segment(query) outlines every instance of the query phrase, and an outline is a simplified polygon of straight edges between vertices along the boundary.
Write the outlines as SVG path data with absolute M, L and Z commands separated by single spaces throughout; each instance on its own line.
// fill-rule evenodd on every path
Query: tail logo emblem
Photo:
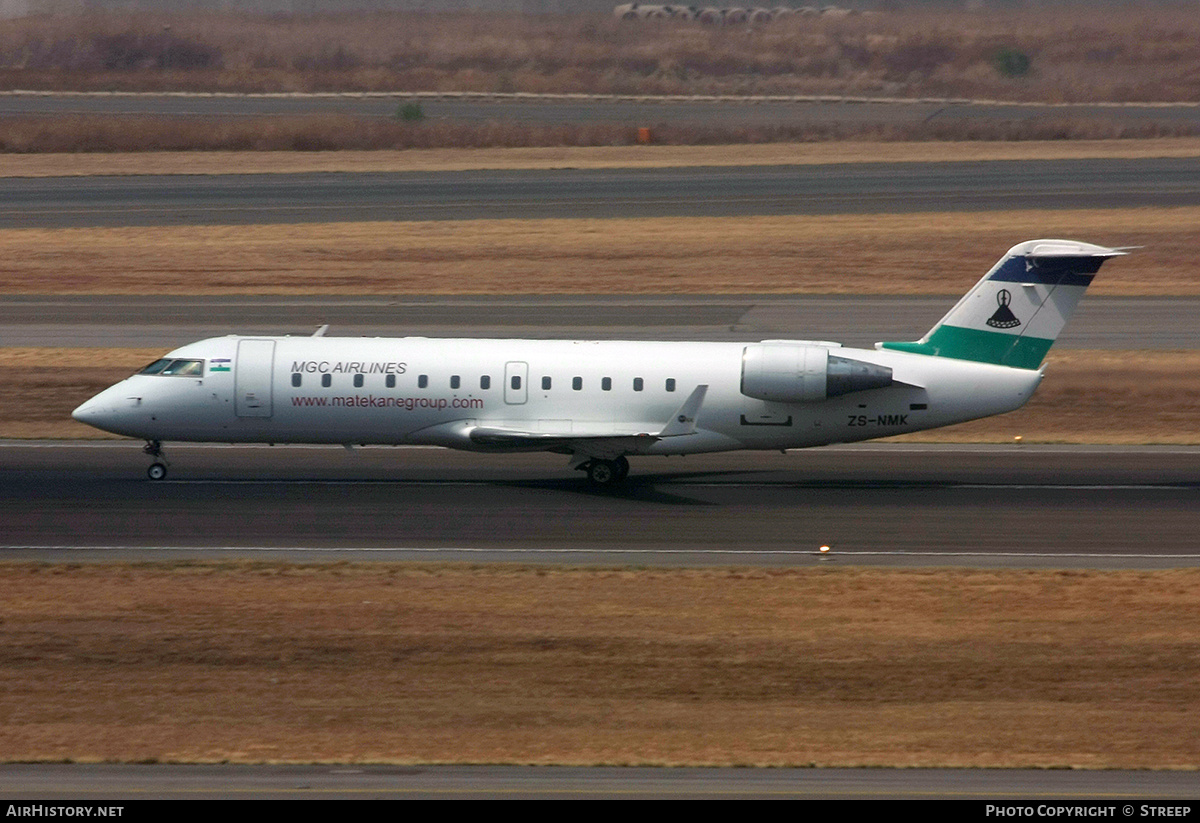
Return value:
M 1011 293 L 1006 289 L 1001 289 L 996 296 L 998 308 L 994 314 L 986 321 L 986 325 L 995 328 L 1009 329 L 1020 325 L 1021 321 L 1015 316 L 1009 308 L 1011 300 Z

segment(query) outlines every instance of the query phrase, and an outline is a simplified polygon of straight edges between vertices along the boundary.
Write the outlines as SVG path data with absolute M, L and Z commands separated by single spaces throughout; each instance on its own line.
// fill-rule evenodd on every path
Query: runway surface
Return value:
M 304 766 L 19 764 L 0 767 L 0 795 L 12 801 L 102 798 L 106 800 L 181 799 L 583 799 L 591 798 L 838 799 L 950 799 L 982 801 L 978 805 L 955 808 L 984 816 L 984 801 L 1011 804 L 1019 800 L 1039 804 L 1055 800 L 1117 808 L 1107 816 L 1123 815 L 1120 801 L 1200 799 L 1199 784 L 1193 772 L 924 769 L 752 769 L 612 767 L 604 768 L 511 766 L 418 766 L 326 765 Z M 122 815 L 128 817 L 137 812 L 136 806 Z
M 1192 206 L 1200 204 L 1200 160 L 1192 158 L 923 163 L 873 163 L 802 166 L 764 166 L 646 169 L 284 174 L 270 175 L 168 175 L 6 179 L 0 190 L 0 228 L 256 224 L 319 222 L 579 217 L 603 218 L 861 214 L 1020 209 L 1114 208 Z
M 909 297 L 832 295 L 732 295 L 713 296 L 342 297 L 0 296 L 0 338 L 6 346 L 175 348 L 188 342 L 226 334 L 311 334 L 319 325 L 330 324 L 330 334 L 342 336 L 521 337 L 544 339 L 749 340 L 783 338 L 831 340 L 850 346 L 871 347 L 875 341 L 917 339 L 953 306 L 959 295 Z M 1059 349 L 1183 350 L 1200 348 L 1200 298 L 1111 298 L 1088 296 L 1056 343 Z
M 1200 564 L 1196 511 L 1200 501 L 1200 448 L 858 445 L 792 452 L 634 459 L 631 477 L 617 490 L 596 491 L 558 455 L 474 455 L 437 449 L 166 446 L 172 470 L 166 481 L 148 482 L 139 442 L 90 444 L 9 442 L 0 447 L 0 558 L 56 561 L 247 557 L 295 560 L 408 560 L 664 566 L 845 564 L 1159 568 Z M 822 544 L 833 547 L 826 557 L 816 553 Z

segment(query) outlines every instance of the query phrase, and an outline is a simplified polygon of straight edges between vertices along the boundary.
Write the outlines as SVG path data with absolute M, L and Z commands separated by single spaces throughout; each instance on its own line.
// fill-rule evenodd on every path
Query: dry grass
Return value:
M 499 220 L 240 226 L 0 230 L 0 294 L 703 294 L 754 293 L 961 294 L 1017 240 L 1063 235 L 1109 245 L 1142 245 L 1147 248 L 1111 265 L 1094 285 L 1095 293 L 1114 295 L 1192 295 L 1200 293 L 1194 262 L 1200 258 L 1200 237 L 1179 228 L 1200 223 L 1200 208 L 1127 210 L 1032 211 L 807 217 Z
M 896 439 L 925 442 L 1011 442 L 1018 434 L 1025 443 L 1200 444 L 1200 352 L 1055 350 L 1050 353 L 1047 378 L 1024 409 L 1010 414 L 903 437 Z M 103 438 L 107 435 L 69 419 L 72 408 L 163 354 L 155 349 L 42 349 L 0 348 L 0 438 Z
M 209 118 L 87 114 L 3 118 L 0 122 L 0 153 L 194 151 L 305 151 L 425 149 L 439 147 L 492 147 L 632 145 L 637 141 L 637 127 L 611 124 L 542 124 L 502 121 L 484 122 L 432 122 L 415 125 L 378 118 L 336 114 Z M 1156 127 L 1148 136 L 1172 136 L 1196 134 L 1196 129 L 1165 131 Z M 1087 132 L 1087 136 L 1124 137 L 1128 135 Z M 732 129 L 723 142 L 741 142 Z M 1136 133 L 1128 136 L 1147 136 L 1144 129 L 1135 126 Z
M 655 168 L 692 166 L 799 165 L 875 162 L 883 155 L 891 162 L 913 162 L 1200 157 L 1200 138 L 1073 141 L 918 143 L 838 142 L 811 144 L 783 143 L 741 146 L 734 152 L 726 146 L 684 146 L 558 147 L 491 149 L 435 149 L 394 151 L 283 152 L 171 152 L 32 154 L 6 156 L 0 166 L 0 177 L 166 174 L 236 174 L 353 172 L 456 171 L 481 169 L 626 168 Z
M 4 602 L 0 627 L 0 760 L 541 763 L 1146 768 L 1196 768 L 1200 715 L 1195 683 L 1200 674 L 1200 574 L 1193 570 L 1154 572 L 809 569 L 611 570 L 344 564 L 305 566 L 230 563 L 159 565 L 0 565 Z
M 31 16 L 7 22 L 0 32 L 0 89 L 260 92 L 363 91 L 397 93 L 429 91 L 617 93 L 622 94 L 787 94 L 990 99 L 1047 102 L 1195 101 L 1200 95 L 1200 22 L 1190 9 L 1168 5 L 1119 7 L 1084 5 L 975 12 L 913 8 L 837 20 L 799 18 L 760 27 L 715 28 L 684 22 L 624 24 L 606 17 L 398 13 L 255 17 L 232 13 L 177 16 L 116 12 L 100 15 Z M 500 120 L 485 123 L 436 119 L 408 122 L 335 114 L 270 117 L 177 117 L 65 115 L 0 118 L 0 153 L 195 150 L 293 151 L 483 147 L 631 145 L 637 128 L 612 123 L 540 124 Z M 939 118 L 917 124 L 819 123 L 761 126 L 656 124 L 655 139 L 665 144 L 698 145 L 861 140 L 1066 140 L 1195 136 L 1196 125 L 1178 120 L 1123 120 L 1056 112 L 1043 118 L 975 121 Z M 1005 54 L 1029 60 L 1029 71 L 1015 71 L 1000 59 Z
M 625 93 L 793 93 L 976 97 L 1049 101 L 1196 100 L 1200 95 L 1200 20 L 1186 4 L 1076 5 L 964 12 L 943 7 L 905 9 L 839 20 L 802 18 L 763 27 L 708 28 L 697 24 L 626 25 L 604 17 L 400 13 L 256 17 L 233 13 L 167 16 L 141 12 L 70 16 L 35 16 L 9 21 L 0 32 L 0 88 L 279 91 L 354 90 L 416 91 L 429 90 Z M 1000 71 L 998 57 L 1005 51 L 1027 55 L 1031 67 L 1020 77 Z
M 315 151 L 574 146 L 632 146 L 638 142 L 638 127 L 611 123 L 530 123 L 504 117 L 502 109 L 497 120 L 480 121 L 429 120 L 418 124 L 341 114 L 212 118 L 123 115 L 61 115 L 0 118 L 0 153 L 140 152 L 161 151 Z M 1084 118 L 1058 114 L 1044 118 L 1005 120 L 940 120 L 912 123 L 823 123 L 747 126 L 712 123 L 705 125 L 664 123 L 653 126 L 653 142 L 665 145 L 715 145 L 842 141 L 954 141 L 997 140 L 1014 141 L 1132 139 L 1157 139 L 1197 136 L 1200 128 L 1191 122 L 1146 120 L 1129 123 L 1107 118 Z

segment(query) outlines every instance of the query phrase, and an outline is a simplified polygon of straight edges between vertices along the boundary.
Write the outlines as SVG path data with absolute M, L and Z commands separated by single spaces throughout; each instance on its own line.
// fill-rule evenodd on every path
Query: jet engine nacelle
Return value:
M 746 396 L 766 401 L 789 403 L 817 402 L 855 392 L 892 386 L 892 370 L 887 367 L 835 355 L 826 347 L 779 344 L 756 344 L 746 346 L 743 353 L 741 392 Z

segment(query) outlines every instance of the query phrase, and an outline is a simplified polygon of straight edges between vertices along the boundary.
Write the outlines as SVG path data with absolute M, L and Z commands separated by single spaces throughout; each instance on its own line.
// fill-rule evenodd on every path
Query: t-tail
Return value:
M 1030 240 L 1014 246 L 921 340 L 913 342 L 882 342 L 877 348 L 1003 365 L 1016 368 L 1038 369 L 1104 260 L 1127 253 L 1123 250 L 1068 240 Z

